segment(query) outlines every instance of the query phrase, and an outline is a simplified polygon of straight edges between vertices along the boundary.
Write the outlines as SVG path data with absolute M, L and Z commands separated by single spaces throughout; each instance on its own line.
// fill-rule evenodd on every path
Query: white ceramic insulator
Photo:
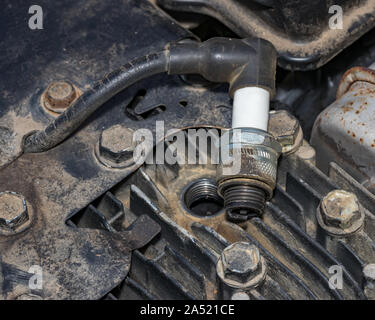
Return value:
M 270 95 L 269 91 L 259 87 L 247 87 L 236 90 L 234 94 L 233 105 L 232 128 L 255 128 L 267 131 L 268 127 L 269 111 L 270 99 Z

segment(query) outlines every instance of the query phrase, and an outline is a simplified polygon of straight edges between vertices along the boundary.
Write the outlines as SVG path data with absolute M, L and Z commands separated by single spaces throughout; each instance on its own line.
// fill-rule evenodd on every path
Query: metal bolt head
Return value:
M 132 129 L 126 128 L 120 125 L 115 125 L 103 131 L 100 138 L 99 145 L 99 151 L 101 156 L 106 159 L 112 162 L 117 163 L 122 163 L 128 161 L 132 159 L 135 146 L 135 142 L 133 142 L 133 135 L 134 131 Z
M 327 194 L 323 199 L 321 205 L 322 216 L 325 223 L 329 226 L 345 229 L 353 225 L 354 222 L 360 219 L 361 215 L 360 210 L 360 206 L 357 197 L 352 193 L 342 190 L 334 190 Z
M 298 120 L 295 117 L 285 110 L 280 110 L 276 111 L 271 111 L 269 121 L 268 130 L 275 138 L 279 142 L 282 147 L 282 153 L 287 154 L 291 153 L 297 150 L 302 145 L 303 139 L 303 132 L 300 125 Z
M 295 143 L 300 127 L 299 122 L 295 117 L 285 110 L 278 110 L 270 113 L 269 126 L 269 130 L 281 145 L 291 145 Z
M 20 195 L 16 193 L 6 191 L 8 192 L 0 192 L 0 228 L 9 231 L 15 231 L 19 227 L 26 223 L 29 219 L 26 202 L 24 198 Z
M 258 248 L 255 246 L 245 242 L 237 242 L 223 250 L 221 258 L 222 260 L 224 272 L 224 276 L 229 279 L 242 283 L 247 282 L 252 278 L 259 267 L 260 263 L 260 256 Z
M 76 98 L 77 94 L 76 90 L 72 84 L 66 81 L 58 81 L 50 84 L 44 94 L 44 103 L 45 107 L 54 112 L 61 113 L 65 111 L 65 109 L 69 107 Z

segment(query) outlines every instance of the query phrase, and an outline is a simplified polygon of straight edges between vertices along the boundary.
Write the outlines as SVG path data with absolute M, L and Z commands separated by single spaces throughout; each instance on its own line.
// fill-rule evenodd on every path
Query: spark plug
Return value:
M 266 200 L 271 198 L 276 184 L 277 166 L 278 158 L 281 152 L 281 146 L 272 135 L 267 132 L 270 100 L 275 93 L 276 51 L 272 44 L 265 40 L 257 38 L 240 39 L 214 38 L 202 43 L 187 42 L 170 45 L 169 74 L 181 74 L 196 73 L 213 82 L 229 82 L 229 93 L 233 100 L 232 128 L 225 133 L 221 139 L 220 147 L 226 149 L 232 160 L 230 164 L 222 159 L 217 169 L 218 194 L 224 198 L 224 205 L 229 219 L 238 222 L 245 221 L 251 217 L 261 215 L 263 212 Z
M 234 95 L 232 123 L 232 129 L 228 130 L 222 137 L 220 146 L 226 148 L 232 160 L 229 164 L 222 160 L 217 169 L 218 193 L 223 197 L 228 219 L 235 222 L 242 222 L 252 217 L 262 215 L 265 206 L 266 200 L 271 198 L 276 184 L 278 158 L 281 152 L 281 146 L 271 134 L 267 133 L 270 96 L 267 90 L 255 87 L 247 87 L 237 90 Z

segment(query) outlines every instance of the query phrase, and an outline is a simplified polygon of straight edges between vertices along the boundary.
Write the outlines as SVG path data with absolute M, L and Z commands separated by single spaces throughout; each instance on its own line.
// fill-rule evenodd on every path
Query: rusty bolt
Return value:
M 295 117 L 285 110 L 279 110 L 270 112 L 269 125 L 269 131 L 281 145 L 283 153 L 289 153 L 294 151 L 302 144 L 303 138 L 303 133 L 298 120 Z
M 72 84 L 67 81 L 58 81 L 50 84 L 44 94 L 44 104 L 46 108 L 54 112 L 61 113 L 65 111 L 72 103 L 76 99 L 77 95 L 76 90 Z
M 24 198 L 20 195 L 16 193 L 6 191 L 8 192 L 0 192 L 0 228 L 9 231 L 13 231 L 27 222 L 29 219 L 26 202 Z
M 134 131 L 131 129 L 123 127 L 120 125 L 115 125 L 103 131 L 100 138 L 99 145 L 99 152 L 101 157 L 115 164 L 120 164 L 125 162 L 129 162 L 133 157 L 133 153 L 136 145 L 133 141 L 133 135 Z
M 356 196 L 352 193 L 342 190 L 333 190 L 325 196 L 317 210 L 317 220 L 321 228 L 323 229 L 331 235 L 336 236 L 348 236 L 358 231 L 363 226 L 365 215 L 363 207 L 360 204 Z
M 256 286 L 265 278 L 266 268 L 264 260 L 261 256 L 257 247 L 247 242 L 237 242 L 225 248 L 222 253 L 217 265 L 217 272 L 219 277 L 228 285 L 232 287 L 243 288 L 248 288 Z
M 353 225 L 353 223 L 359 219 L 361 215 L 360 212 L 360 206 L 357 197 L 352 193 L 342 190 L 334 190 L 327 194 L 323 199 L 321 204 L 322 216 L 325 223 L 329 226 L 345 229 Z
M 271 132 L 280 144 L 285 145 L 290 145 L 294 144 L 295 140 L 296 140 L 299 129 L 299 122 L 295 117 L 285 110 L 279 110 L 271 113 L 270 114 L 269 127 Z
M 260 260 L 260 255 L 258 249 L 253 245 L 243 242 L 239 242 L 231 246 L 226 248 L 222 253 L 222 260 L 224 268 L 224 273 L 226 278 L 234 280 L 240 282 L 247 282 L 251 278 L 252 274 L 256 271 L 259 266 Z

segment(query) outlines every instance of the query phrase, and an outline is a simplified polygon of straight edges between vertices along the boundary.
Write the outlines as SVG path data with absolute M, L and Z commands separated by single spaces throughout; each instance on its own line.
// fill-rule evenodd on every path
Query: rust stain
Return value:
M 342 110 L 345 112 L 343 113 L 348 112 L 353 110 L 353 107 L 347 106 L 343 106 L 342 109 Z
M 345 73 L 341 79 L 338 87 L 337 94 L 337 99 L 338 99 L 346 93 L 350 88 L 352 84 L 358 81 L 362 81 L 370 83 L 375 84 L 375 72 L 374 70 L 363 67 L 354 67 L 345 72 Z M 358 94 L 363 94 L 364 90 L 360 90 L 360 93 L 355 93 L 354 96 L 358 96 Z M 373 93 L 373 90 L 367 89 L 368 93 Z

